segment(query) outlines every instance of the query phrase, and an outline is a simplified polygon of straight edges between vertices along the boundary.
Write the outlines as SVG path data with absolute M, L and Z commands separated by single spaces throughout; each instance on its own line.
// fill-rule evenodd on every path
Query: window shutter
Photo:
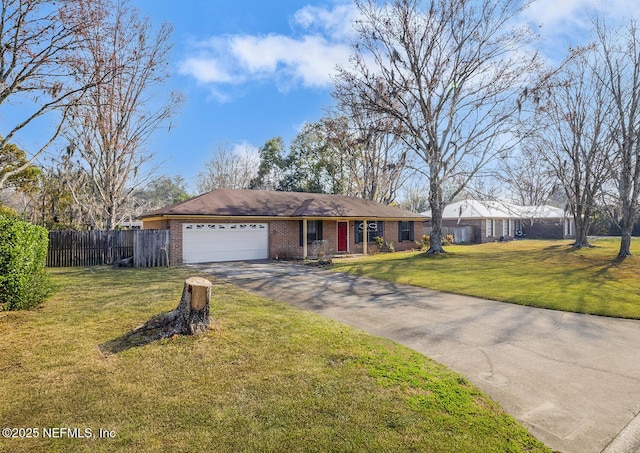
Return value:
M 415 240 L 414 235 L 414 221 L 409 221 L 409 239 L 410 241 L 414 241 Z
M 362 222 L 360 221 L 356 221 L 354 222 L 355 238 L 355 243 L 361 243 L 362 241 L 362 236 L 360 230 L 360 229 L 362 226 Z
M 318 220 L 317 222 L 317 226 L 316 230 L 317 234 L 316 239 L 319 240 L 323 240 L 323 232 L 322 228 L 323 226 L 323 222 L 322 220 Z
M 384 238 L 384 222 L 382 221 L 378 221 L 377 228 L 378 226 L 378 234 L 377 234 L 380 238 Z
M 303 222 L 301 219 L 299 222 L 299 246 L 301 246 L 302 247 L 304 245 L 303 240 Z
M 398 223 L 398 242 L 402 242 L 403 238 L 403 223 L 404 222 L 400 221 Z

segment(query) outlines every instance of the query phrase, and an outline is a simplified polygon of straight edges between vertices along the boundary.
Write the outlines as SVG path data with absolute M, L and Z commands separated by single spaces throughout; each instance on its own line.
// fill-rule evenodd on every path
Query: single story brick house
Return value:
M 562 209 L 547 205 L 535 206 L 521 206 L 502 201 L 463 200 L 446 205 L 443 214 L 443 227 L 453 228 L 460 227 L 467 227 L 473 231 L 472 237 L 468 242 L 481 243 L 512 239 L 520 237 L 535 239 L 561 239 L 574 237 L 575 233 L 574 223 L 571 217 Z M 425 229 L 427 233 L 431 225 L 428 220 L 425 224 Z M 431 211 L 425 211 L 423 215 L 431 217 Z
M 144 229 L 170 229 L 170 264 L 261 259 L 280 259 L 310 257 L 318 246 L 324 246 L 329 254 L 368 253 L 374 249 L 374 238 L 378 236 L 394 246 L 395 250 L 407 250 L 416 247 L 415 240 L 420 238 L 426 217 L 403 209 L 349 196 L 324 194 L 233 189 L 219 189 L 179 203 L 146 213 L 140 217 Z

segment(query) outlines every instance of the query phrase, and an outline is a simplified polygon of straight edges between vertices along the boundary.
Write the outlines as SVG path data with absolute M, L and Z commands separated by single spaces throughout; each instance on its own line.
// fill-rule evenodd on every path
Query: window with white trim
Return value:
M 565 218 L 565 236 L 574 236 L 574 231 L 572 219 L 568 218 Z
M 486 219 L 486 237 L 493 237 L 494 235 L 494 219 Z

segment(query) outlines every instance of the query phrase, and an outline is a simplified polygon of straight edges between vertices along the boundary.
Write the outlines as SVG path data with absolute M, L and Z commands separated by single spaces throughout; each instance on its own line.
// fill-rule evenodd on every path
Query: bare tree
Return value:
M 100 21 L 104 10 L 101 6 L 101 0 L 70 0 L 58 2 L 43 0 L 2 0 L 2 8 L 0 12 L 0 112 L 3 118 L 3 130 L 0 139 L 0 148 L 15 140 L 18 134 L 28 132 L 28 127 L 44 117 L 53 122 L 53 130 L 47 135 L 40 126 L 39 132 L 46 135 L 45 142 L 39 145 L 37 149 L 28 150 L 29 158 L 19 166 L 0 173 L 0 189 L 4 187 L 8 180 L 26 170 L 58 137 L 70 108 L 88 88 L 100 81 L 100 77 L 109 77 L 108 73 L 97 74 L 88 70 L 81 84 L 70 83 L 75 70 L 75 52 L 82 43 L 85 30 Z M 19 103 L 20 109 L 14 108 Z
M 65 135 L 71 144 L 70 149 L 85 174 L 87 183 L 84 191 L 75 193 L 90 210 L 93 224 L 99 228 L 114 229 L 122 219 L 122 209 L 137 186 L 147 178 L 143 165 L 151 159 L 152 153 L 144 151 L 144 144 L 152 133 L 166 124 L 179 108 L 182 102 L 181 94 L 172 92 L 166 99 L 159 90 L 168 75 L 167 61 L 170 44 L 171 27 L 164 23 L 155 34 L 148 19 L 141 19 L 136 10 L 128 7 L 128 2 L 116 0 L 115 3 L 103 5 L 110 13 L 98 24 L 85 28 L 76 63 L 76 77 L 80 86 L 95 72 L 113 74 L 109 79 L 90 88 L 81 102 L 71 106 L 69 128 Z
M 535 134 L 533 151 L 540 153 L 563 187 L 576 228 L 574 247 L 589 247 L 588 234 L 590 226 L 597 208 L 596 204 L 603 186 L 609 177 L 609 170 L 611 135 L 608 123 L 613 112 L 613 104 L 605 86 L 600 81 L 601 65 L 598 56 L 592 48 L 572 49 L 570 55 L 559 71 L 549 78 L 550 83 L 549 98 L 538 106 L 537 120 L 544 126 Z
M 546 78 L 548 87 L 548 97 L 537 105 L 536 121 L 540 126 L 527 142 L 527 153 L 538 168 L 538 172 L 551 170 L 555 180 L 561 184 L 576 227 L 574 247 L 589 247 L 588 233 L 595 214 L 599 209 L 597 205 L 603 186 L 609 179 L 611 132 L 608 123 L 613 110 L 613 105 L 605 87 L 600 81 L 602 67 L 592 46 L 578 49 L 570 49 L 570 54 L 562 65 Z
M 524 51 L 536 38 L 528 28 L 510 26 L 512 20 L 529 3 L 516 0 L 396 0 L 390 5 L 380 7 L 373 0 L 358 2 L 361 18 L 357 25 L 359 38 L 353 45 L 352 67 L 340 68 L 336 83 L 335 95 L 339 99 L 346 98 L 357 102 L 359 108 L 395 119 L 406 143 L 422 163 L 420 170 L 428 182 L 433 226 L 429 253 L 444 253 L 441 240 L 442 210 L 492 159 L 507 153 L 518 141 L 512 130 L 522 108 L 522 97 L 527 95 L 528 75 L 539 66 L 538 58 Z M 445 198 L 442 188 L 448 183 L 454 190 Z
M 640 213 L 639 199 L 640 195 L 640 32 L 637 21 L 631 19 L 625 26 L 615 30 L 608 27 L 597 17 L 594 21 L 597 37 L 596 49 L 597 57 L 604 63 L 600 74 L 600 81 L 606 89 L 606 94 L 613 102 L 614 106 L 610 117 L 613 141 L 614 164 L 612 169 L 614 173 L 614 180 L 617 184 L 620 213 L 621 242 L 618 254 L 620 260 L 630 255 L 631 236 L 634 224 Z
M 335 128 L 329 129 L 331 141 L 342 146 L 343 163 L 346 167 L 351 187 L 349 194 L 387 204 L 395 201 L 400 188 L 410 173 L 411 156 L 408 148 L 401 138 L 400 132 L 397 128 L 398 121 L 391 117 L 385 117 L 379 114 L 360 109 L 357 103 L 345 96 L 341 100 L 340 110 L 343 114 L 342 121 L 334 124 L 341 124 L 345 131 L 341 132 Z M 342 140 L 336 139 L 343 136 Z
M 540 149 L 533 143 L 524 143 L 520 153 L 503 162 L 497 176 L 511 193 L 513 199 L 522 205 L 538 206 L 546 204 L 558 189 L 558 180 L 553 171 L 548 165 Z
M 147 184 L 133 193 L 132 200 L 133 216 L 141 215 L 142 213 L 184 201 L 190 197 L 186 187 L 186 182 L 182 176 L 176 176 L 172 177 L 164 175 L 153 179 Z
M 428 189 L 417 180 L 413 178 L 403 185 L 402 189 L 400 206 L 410 211 L 419 213 L 428 211 L 429 207 L 428 196 Z
M 213 152 L 213 157 L 205 163 L 205 167 L 203 171 L 198 174 L 196 178 L 196 191 L 200 194 L 221 188 L 241 189 L 245 189 L 249 188 L 251 180 L 257 176 L 258 169 L 260 162 L 259 157 L 248 152 L 235 149 L 226 144 L 218 144 L 216 148 Z

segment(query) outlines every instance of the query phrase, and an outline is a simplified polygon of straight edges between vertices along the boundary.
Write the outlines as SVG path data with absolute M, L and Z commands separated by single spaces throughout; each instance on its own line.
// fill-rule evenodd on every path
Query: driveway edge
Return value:
M 605 448 L 601 453 L 631 453 L 640 451 L 640 413 L 635 415 L 633 419 L 623 428 Z

